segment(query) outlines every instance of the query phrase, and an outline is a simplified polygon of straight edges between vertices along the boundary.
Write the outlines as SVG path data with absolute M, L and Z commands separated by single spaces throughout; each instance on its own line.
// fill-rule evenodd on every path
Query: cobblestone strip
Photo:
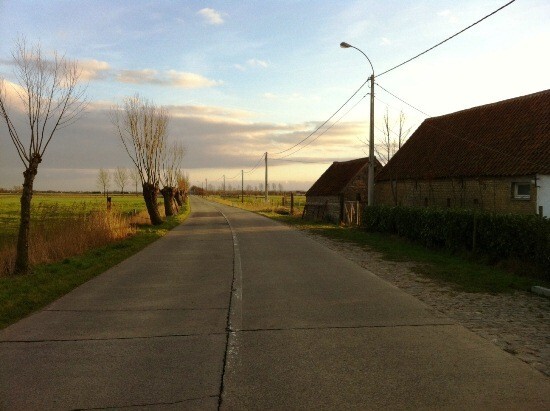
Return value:
M 419 275 L 412 270 L 414 263 L 385 261 L 379 253 L 350 243 L 333 240 L 311 233 L 306 234 L 362 266 L 378 276 L 400 288 L 498 346 L 505 351 L 516 356 L 550 378 L 550 299 L 532 293 L 517 291 L 510 294 L 497 294 L 471 293 L 458 291 L 449 286 Z

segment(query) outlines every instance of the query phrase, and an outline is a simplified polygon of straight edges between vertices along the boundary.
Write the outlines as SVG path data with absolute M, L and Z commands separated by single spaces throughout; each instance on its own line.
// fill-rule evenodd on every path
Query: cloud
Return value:
M 212 25 L 220 25 L 224 23 L 224 21 L 222 18 L 220 13 L 215 10 L 211 8 L 203 8 L 196 14 L 198 14 L 203 17 L 204 21 Z
M 0 78 L 0 96 L 5 99 L 6 105 L 8 109 L 12 108 L 16 110 L 21 112 L 25 111 L 25 105 L 21 98 L 26 95 L 25 90 L 19 85 L 15 83 L 9 81 L 5 79 Z M 2 128 L 3 124 L 0 123 L 0 129 Z
M 78 64 L 81 70 L 81 80 L 89 80 L 102 79 L 107 77 L 110 71 L 110 66 L 107 62 L 92 59 L 88 60 L 79 60 Z
M 175 86 L 189 89 L 210 87 L 220 85 L 222 84 L 222 82 L 209 79 L 198 74 L 191 73 L 185 72 L 180 72 L 173 70 L 167 71 L 167 73 L 171 81 L 171 85 Z
M 266 68 L 270 65 L 265 61 L 256 59 L 249 59 L 247 62 L 247 64 L 251 67 L 255 67 Z
M 183 167 L 195 178 L 203 178 L 202 169 L 218 170 L 220 175 L 231 170 L 251 169 L 265 151 L 272 153 L 287 149 L 311 133 L 321 123 L 317 122 L 293 123 L 279 123 L 255 121 L 255 112 L 228 107 L 189 105 L 185 106 L 167 106 L 171 115 L 169 137 L 173 141 L 181 141 L 187 149 Z M 37 179 L 36 189 L 52 189 L 95 190 L 95 178 L 99 168 L 113 169 L 118 166 L 130 167 L 130 161 L 116 134 L 109 117 L 112 103 L 104 101 L 91 102 L 82 118 L 68 128 L 58 131 L 47 151 Z M 332 161 L 362 156 L 356 137 L 366 135 L 366 124 L 362 121 L 357 123 L 340 122 L 289 160 L 319 161 L 323 160 Z M 6 139 L 0 139 L 0 186 L 8 187 L 21 183 L 21 166 L 11 143 Z M 327 165 L 321 165 L 311 176 L 304 174 L 304 169 L 290 172 L 285 167 L 296 163 L 289 161 L 280 161 L 272 164 L 274 172 L 271 179 L 281 181 L 288 180 L 289 173 L 300 176 L 302 180 L 315 180 Z M 25 128 L 25 119 L 22 113 L 17 113 L 17 123 Z M 246 178 L 260 180 L 262 169 L 252 174 Z M 282 170 L 279 177 L 275 177 L 278 167 Z M 145 77 L 152 75 L 146 72 Z
M 448 8 L 437 13 L 437 15 L 445 19 L 451 23 L 457 23 L 459 20 L 455 14 L 450 10 Z
M 141 70 L 120 70 L 116 76 L 119 81 L 124 83 L 137 84 L 160 84 L 161 82 L 158 76 L 158 71 L 151 69 L 143 69 Z
M 245 64 L 235 64 L 234 67 L 238 69 L 240 71 L 245 71 L 249 68 L 267 68 L 269 67 L 269 63 L 263 60 L 253 58 L 248 60 Z
M 391 43 L 393 42 L 389 39 L 385 37 L 382 37 L 381 40 L 380 45 L 385 46 L 393 44 Z
M 120 70 L 116 76 L 117 80 L 124 83 L 137 84 L 148 84 L 183 88 L 188 89 L 206 88 L 221 85 L 221 81 L 212 80 L 198 74 L 173 70 L 166 71 L 162 73 L 152 69 L 144 69 L 140 70 Z
M 200 118 L 207 122 L 224 121 L 234 123 L 243 123 L 256 115 L 249 111 L 240 109 L 210 106 L 193 106 L 189 105 L 187 106 L 168 106 L 167 108 L 172 116 L 176 118 Z
M 317 96 L 305 96 L 299 93 L 283 94 L 279 94 L 268 92 L 263 93 L 263 97 L 268 100 L 286 102 L 309 101 L 318 101 L 321 99 Z

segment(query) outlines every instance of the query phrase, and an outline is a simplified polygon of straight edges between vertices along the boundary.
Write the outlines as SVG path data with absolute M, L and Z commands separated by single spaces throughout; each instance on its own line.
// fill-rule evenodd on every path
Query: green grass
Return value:
M 170 230 L 186 219 L 189 213 L 189 207 L 183 207 L 181 213 L 177 216 L 170 218 L 160 226 L 142 225 L 134 236 L 88 252 L 82 255 L 67 259 L 55 264 L 44 264 L 33 267 L 33 273 L 27 276 L 9 277 L 0 277 L 0 329 L 9 325 L 56 300 L 73 289 L 129 257 L 164 235 Z
M 282 216 L 275 213 L 260 213 L 268 217 L 303 230 L 309 231 L 339 241 L 349 242 L 382 253 L 384 259 L 392 261 L 405 261 L 415 263 L 413 269 L 416 273 L 451 286 L 456 290 L 475 293 L 496 293 L 511 292 L 515 290 L 528 290 L 533 285 L 550 286 L 549 282 L 525 275 L 518 275 L 498 267 L 487 264 L 469 255 L 457 255 L 441 250 L 429 249 L 396 236 L 378 233 L 370 233 L 358 228 L 342 227 L 334 224 L 305 221 L 295 216 Z
M 44 218 L 45 212 L 41 212 L 42 210 L 49 211 L 55 208 L 55 217 L 61 218 L 70 216 L 76 213 L 84 213 L 93 210 L 102 209 L 106 209 L 106 199 L 103 195 L 95 194 L 51 193 L 45 194 L 41 193 L 33 195 L 31 217 L 31 225 L 39 219 Z M 19 224 L 20 212 L 20 194 L 0 194 L 0 226 L 2 229 L 0 232 L 0 247 L 9 242 L 14 242 L 16 237 Z M 110 195 L 112 199 L 112 209 L 120 212 L 125 215 L 131 214 L 134 210 L 138 211 L 145 210 L 145 205 L 142 195 L 126 194 L 124 195 Z
M 269 195 L 266 203 L 264 196 L 257 196 L 245 195 L 243 199 L 239 196 L 225 196 L 211 195 L 206 198 L 213 201 L 232 206 L 245 209 L 256 212 L 268 212 L 277 209 L 278 211 L 288 213 L 290 210 L 290 195 L 284 196 L 285 200 L 285 205 L 283 206 L 283 195 Z M 306 201 L 305 195 L 294 195 L 294 214 L 301 214 Z

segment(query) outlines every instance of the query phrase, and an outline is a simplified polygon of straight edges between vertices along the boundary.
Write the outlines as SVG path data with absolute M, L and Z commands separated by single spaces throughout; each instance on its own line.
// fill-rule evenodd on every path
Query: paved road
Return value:
M 230 409 L 349 408 L 550 409 L 550 379 L 350 261 L 297 232 L 257 215 L 193 198 L 190 219 L 140 253 L 80 287 L 38 313 L 0 332 L 0 409 L 95 409 L 129 407 L 148 409 Z

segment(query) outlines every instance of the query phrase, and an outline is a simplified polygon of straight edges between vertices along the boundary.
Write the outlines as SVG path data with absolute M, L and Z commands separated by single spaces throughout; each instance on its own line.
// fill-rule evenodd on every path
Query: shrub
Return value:
M 550 277 L 550 219 L 532 215 L 498 214 L 470 210 L 377 206 L 364 208 L 363 226 L 365 230 L 396 234 L 428 247 L 444 248 L 452 251 L 463 250 L 473 251 L 495 260 L 515 259 L 536 264 L 543 269 L 545 276 Z

